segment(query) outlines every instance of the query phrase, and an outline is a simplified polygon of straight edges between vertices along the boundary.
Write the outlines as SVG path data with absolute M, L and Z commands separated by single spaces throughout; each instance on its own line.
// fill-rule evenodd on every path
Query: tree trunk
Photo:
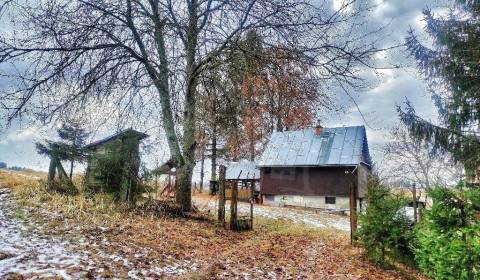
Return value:
M 211 164 L 211 181 L 216 181 L 217 177 L 217 165 L 216 161 L 217 157 L 217 145 L 216 124 L 213 124 L 212 141 L 212 145 Z M 212 185 L 210 190 L 210 194 L 212 195 L 216 193 L 215 192 L 214 185 Z
M 277 116 L 277 129 L 276 131 L 282 132 L 284 128 L 283 129 L 283 125 L 282 120 L 280 116 Z
M 204 175 L 205 156 L 205 146 L 202 150 L 201 159 L 201 164 L 200 181 L 200 192 L 203 192 Z
M 255 141 L 252 139 L 250 139 L 250 160 L 253 162 L 255 159 Z
M 192 206 L 191 195 L 191 184 L 193 169 L 193 165 L 185 165 L 177 169 L 176 178 L 176 202 L 181 205 L 183 211 L 190 211 Z
M 198 19 L 197 10 L 198 2 L 193 0 L 188 8 L 189 20 L 186 34 L 187 39 L 185 44 L 186 56 L 187 87 L 185 94 L 185 105 L 183 117 L 183 138 L 182 149 L 184 162 L 177 169 L 177 181 L 176 200 L 182 207 L 183 211 L 190 211 L 192 206 L 191 199 L 191 182 L 193 170 L 195 163 L 195 155 L 196 143 L 195 134 L 196 128 L 195 124 L 196 118 L 195 114 L 196 108 L 196 100 L 198 77 L 196 59 L 196 52 L 199 32 L 197 24 Z

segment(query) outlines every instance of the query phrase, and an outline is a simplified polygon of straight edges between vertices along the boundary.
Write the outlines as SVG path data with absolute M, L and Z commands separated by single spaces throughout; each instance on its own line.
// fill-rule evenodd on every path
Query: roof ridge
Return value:
M 114 134 L 109 136 L 93 142 L 84 146 L 84 148 L 91 148 L 102 144 L 113 140 L 118 138 L 127 133 L 131 131 L 139 135 L 139 139 L 143 139 L 149 137 L 147 134 L 136 130 L 130 127 L 130 128 L 125 129 L 118 132 Z

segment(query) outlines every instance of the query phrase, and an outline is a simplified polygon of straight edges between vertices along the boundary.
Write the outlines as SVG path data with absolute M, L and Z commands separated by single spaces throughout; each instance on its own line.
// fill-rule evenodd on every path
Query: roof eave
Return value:
M 353 164 L 331 164 L 313 165 L 258 165 L 259 168 L 270 167 L 340 167 L 344 166 L 349 167 L 354 167 L 358 165 L 359 164 L 355 164 L 351 163 Z
M 132 129 L 128 129 L 126 130 L 118 133 L 105 138 L 94 142 L 84 146 L 85 149 L 89 149 L 90 150 L 109 142 L 113 141 L 124 136 L 126 134 L 130 132 L 134 132 L 139 140 L 142 140 L 149 137 L 150 136 L 146 134 Z

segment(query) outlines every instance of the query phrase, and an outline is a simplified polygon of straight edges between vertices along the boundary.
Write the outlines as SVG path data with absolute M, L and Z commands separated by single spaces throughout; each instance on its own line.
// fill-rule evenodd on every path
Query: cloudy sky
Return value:
M 324 120 L 326 126 L 361 125 L 366 125 L 371 149 L 375 160 L 378 155 L 377 149 L 385 140 L 384 134 L 386 129 L 397 121 L 397 114 L 395 110 L 395 104 L 401 104 L 407 97 L 414 105 L 418 113 L 428 119 L 435 119 L 435 113 L 431 99 L 426 93 L 426 87 L 414 66 L 414 62 L 408 58 L 407 54 L 402 47 L 386 53 L 378 54 L 379 65 L 401 65 L 401 69 L 389 69 L 380 71 L 380 75 L 371 78 L 376 81 L 371 88 L 363 92 L 358 92 L 353 96 L 364 118 L 363 119 L 357 108 L 348 97 L 339 94 L 339 98 L 346 104 L 348 109 L 346 113 L 329 117 Z M 384 0 L 377 3 L 371 18 L 372 24 L 380 26 L 387 25 L 383 33 L 385 47 L 403 43 L 410 26 L 420 34 L 424 26 L 422 12 L 423 8 L 434 8 L 439 11 L 442 4 L 437 1 L 400 0 Z M 47 160 L 37 155 L 34 148 L 34 142 L 42 139 L 47 131 L 52 129 L 43 127 L 29 127 L 17 122 L 10 127 L 0 133 L 0 161 L 5 161 L 10 165 L 14 165 L 46 170 L 48 166 Z M 97 138 L 105 136 L 105 133 L 98 132 L 91 137 Z

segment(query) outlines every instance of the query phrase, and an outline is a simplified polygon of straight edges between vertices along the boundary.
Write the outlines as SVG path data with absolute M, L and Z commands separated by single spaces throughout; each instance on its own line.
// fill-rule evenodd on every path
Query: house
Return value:
M 89 144 L 84 147 L 88 152 L 86 176 L 86 184 L 88 188 L 102 191 L 114 188 L 118 188 L 122 179 L 122 171 L 127 163 L 129 165 L 131 174 L 138 174 L 140 161 L 139 154 L 139 145 L 141 140 L 147 138 L 148 135 L 130 128 L 117 133 L 104 139 Z
M 361 209 L 366 190 L 366 185 L 372 164 L 369 151 L 365 127 L 361 126 L 326 128 L 319 126 L 296 131 L 273 132 L 258 163 L 261 175 L 260 184 L 260 190 L 265 204 L 276 205 L 283 205 L 342 210 L 349 209 L 351 189 L 356 190 L 357 206 Z

